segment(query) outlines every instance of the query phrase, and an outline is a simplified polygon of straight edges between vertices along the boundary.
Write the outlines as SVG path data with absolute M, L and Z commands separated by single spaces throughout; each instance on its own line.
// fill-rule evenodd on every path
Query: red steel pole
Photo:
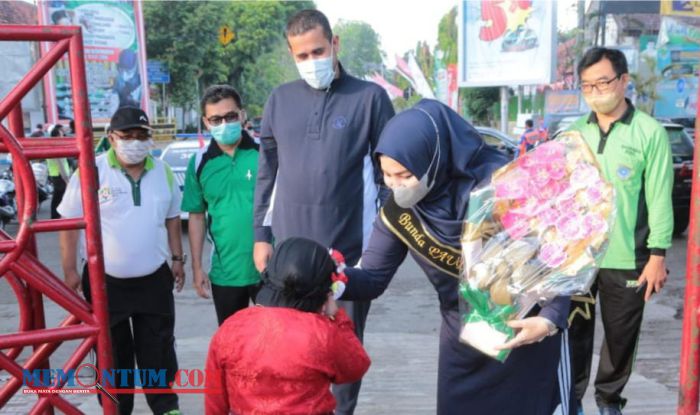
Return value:
M 46 328 L 43 300 L 42 292 L 30 286 L 28 290 L 32 311 L 32 330 L 41 330 Z M 24 130 L 21 103 L 17 103 L 8 115 L 8 123 L 9 129 L 16 138 L 20 137 L 24 137 Z M 15 177 L 22 178 L 21 185 L 17 187 L 22 190 L 17 192 L 20 197 L 17 198 L 18 212 L 24 212 L 24 203 L 32 204 L 26 200 L 22 200 L 21 194 L 25 196 L 33 194 L 26 186 L 27 181 L 25 176 L 16 174 L 22 166 L 19 165 L 25 160 L 17 159 L 13 161 L 13 167 L 15 171 Z M 36 256 L 37 250 L 36 245 L 36 241 L 33 235 L 29 233 L 28 242 L 24 250 Z M 48 357 L 40 363 L 39 368 L 46 369 L 50 369 L 50 363 Z M 17 219 L 21 222 L 25 222 L 30 219 L 19 213 Z M 47 408 L 43 413 L 50 415 L 54 413 L 53 408 Z M 34 348 L 35 352 L 40 345 L 35 344 Z M 18 179 L 17 183 L 21 183 Z M 29 225 L 25 223 L 25 226 Z
M 694 153 L 690 217 L 688 234 L 685 295 L 683 329 L 681 343 L 681 356 L 680 367 L 678 415 L 696 415 L 698 411 L 698 401 L 700 366 L 700 319 L 698 313 L 700 309 L 700 203 L 700 148 L 697 138 Z M 696 138 L 700 130 L 700 101 L 698 103 L 695 125 Z
M 104 264 L 100 255 L 102 251 L 99 209 L 95 197 L 90 195 L 97 194 L 98 186 L 96 174 L 79 174 L 82 191 L 82 199 L 86 223 L 85 236 L 87 240 L 87 263 L 90 280 L 90 291 L 93 309 L 97 323 L 103 335 L 97 338 L 97 355 L 98 371 L 113 368 L 112 359 L 108 307 L 104 274 Z M 91 115 L 89 109 L 88 95 L 84 62 L 82 33 L 78 33 L 70 39 L 69 56 L 72 92 L 75 114 L 75 119 L 81 121 L 75 123 L 77 144 L 80 151 L 78 163 L 81 172 L 92 172 L 96 171 L 93 148 Z M 116 407 L 110 399 L 102 399 L 102 404 L 105 415 L 111 415 L 116 413 Z M 114 385 L 103 385 L 109 387 Z

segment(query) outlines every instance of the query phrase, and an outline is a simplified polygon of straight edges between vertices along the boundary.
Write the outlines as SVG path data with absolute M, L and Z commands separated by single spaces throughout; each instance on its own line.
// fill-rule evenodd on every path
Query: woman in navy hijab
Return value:
M 508 161 L 506 157 L 486 144 L 473 127 L 448 107 L 434 100 L 421 100 L 416 106 L 397 115 L 385 126 L 375 152 L 383 171 L 385 183 L 392 191 L 375 222 L 368 246 L 361 259 L 361 268 L 346 269 L 349 281 L 343 300 L 370 300 L 382 295 L 408 252 L 423 270 L 438 294 L 442 319 L 438 368 L 437 415 L 488 414 L 569 414 L 571 393 L 566 335 L 569 297 L 560 297 L 533 312 L 526 318 L 511 323 L 520 331 L 508 345 L 514 349 L 504 364 L 459 341 L 460 325 L 458 287 L 461 264 L 460 237 L 472 189 Z

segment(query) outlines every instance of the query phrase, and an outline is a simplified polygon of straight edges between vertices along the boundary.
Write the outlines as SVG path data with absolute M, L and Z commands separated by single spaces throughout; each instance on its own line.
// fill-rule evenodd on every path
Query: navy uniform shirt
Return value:
M 384 125 L 394 114 L 393 106 L 386 93 L 380 86 L 348 75 L 341 67 L 339 76 L 327 90 L 317 90 L 300 80 L 281 85 L 273 91 L 265 106 L 262 120 L 260 154 L 255 199 L 255 241 L 283 240 L 292 236 L 305 237 L 341 251 L 350 265 L 359 260 L 363 244 L 369 234 L 377 209 L 378 184 L 382 182 L 379 167 L 373 163 L 372 153 Z

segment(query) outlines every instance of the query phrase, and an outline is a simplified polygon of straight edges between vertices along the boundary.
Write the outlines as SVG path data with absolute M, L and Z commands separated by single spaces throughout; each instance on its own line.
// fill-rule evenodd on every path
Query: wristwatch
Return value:
M 180 255 L 172 255 L 171 260 L 174 261 L 178 261 L 183 263 L 183 265 L 186 264 L 187 260 L 187 254 L 184 254 Z

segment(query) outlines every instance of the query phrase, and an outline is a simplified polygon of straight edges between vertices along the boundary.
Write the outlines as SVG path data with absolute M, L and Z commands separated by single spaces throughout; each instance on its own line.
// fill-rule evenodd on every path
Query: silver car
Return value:
M 186 140 L 172 143 L 165 147 L 160 156 L 160 159 L 169 165 L 174 173 L 175 179 L 180 188 L 180 190 L 184 192 L 185 178 L 188 164 L 191 157 L 196 154 L 201 147 L 201 143 L 197 140 Z M 181 212 L 181 220 L 188 220 L 188 212 Z M 204 146 L 208 146 L 208 141 L 204 141 Z

